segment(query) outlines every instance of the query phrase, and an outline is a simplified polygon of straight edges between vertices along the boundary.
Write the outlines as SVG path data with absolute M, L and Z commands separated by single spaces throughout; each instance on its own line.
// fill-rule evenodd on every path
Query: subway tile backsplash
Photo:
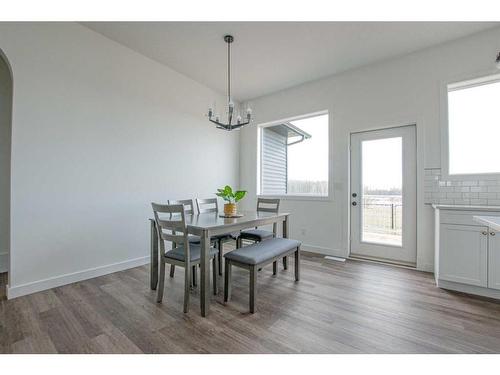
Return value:
M 446 180 L 441 177 L 441 168 L 425 168 L 424 194 L 425 204 L 449 204 L 472 205 L 477 205 L 500 206 L 500 178 L 490 178 L 478 180 L 474 179 L 466 180 Z

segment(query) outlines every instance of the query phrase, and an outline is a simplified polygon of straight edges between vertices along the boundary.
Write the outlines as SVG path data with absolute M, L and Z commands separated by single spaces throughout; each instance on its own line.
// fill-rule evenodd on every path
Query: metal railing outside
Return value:
M 402 231 L 402 203 L 393 201 L 381 202 L 380 198 L 375 201 L 372 199 L 364 199 L 362 204 L 363 222 L 363 229 L 367 232 L 387 234 L 401 235 Z

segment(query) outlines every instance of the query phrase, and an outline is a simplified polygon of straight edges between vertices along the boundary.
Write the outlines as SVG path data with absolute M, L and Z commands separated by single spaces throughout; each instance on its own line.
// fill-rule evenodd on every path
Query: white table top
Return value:
M 500 217 L 488 216 L 473 216 L 473 220 L 478 223 L 483 224 L 494 230 L 499 231 L 500 231 Z

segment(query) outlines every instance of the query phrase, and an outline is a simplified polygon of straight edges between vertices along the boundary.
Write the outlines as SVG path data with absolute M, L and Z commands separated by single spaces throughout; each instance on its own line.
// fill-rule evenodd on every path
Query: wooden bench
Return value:
M 295 280 L 299 282 L 300 274 L 300 249 L 301 243 L 295 240 L 284 238 L 274 238 L 234 250 L 224 255 L 225 261 L 225 280 L 224 301 L 226 302 L 230 299 L 231 285 L 231 267 L 234 266 L 250 270 L 250 299 L 249 297 L 250 312 L 254 314 L 256 303 L 256 282 L 258 269 L 268 264 L 273 263 L 273 274 L 276 275 L 277 271 L 277 260 L 293 253 L 295 254 Z

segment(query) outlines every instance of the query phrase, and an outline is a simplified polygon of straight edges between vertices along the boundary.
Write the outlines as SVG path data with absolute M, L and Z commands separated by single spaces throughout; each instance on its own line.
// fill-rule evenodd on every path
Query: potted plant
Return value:
M 216 195 L 222 198 L 226 202 L 228 202 L 224 204 L 224 215 L 229 216 L 236 215 L 237 211 L 236 203 L 242 199 L 246 195 L 246 191 L 239 190 L 234 192 L 230 185 L 226 185 L 223 189 L 218 189 Z

